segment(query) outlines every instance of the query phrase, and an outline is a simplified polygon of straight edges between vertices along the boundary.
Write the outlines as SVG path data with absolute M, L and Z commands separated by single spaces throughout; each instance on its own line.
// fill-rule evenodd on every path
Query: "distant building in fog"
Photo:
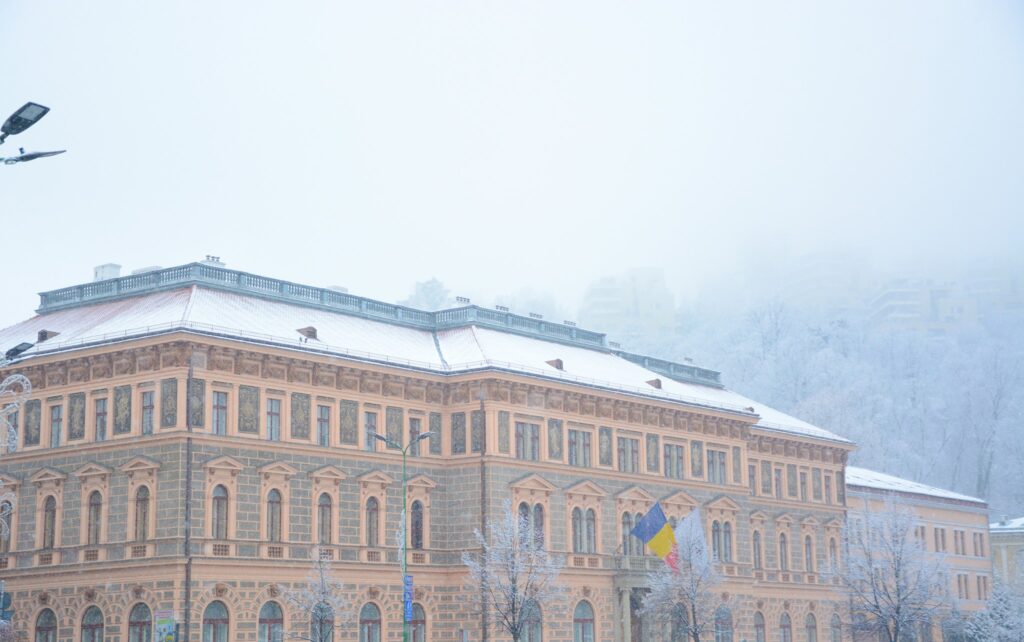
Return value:
M 979 320 L 977 300 L 957 284 L 949 282 L 938 282 L 927 279 L 916 279 L 902 278 L 888 281 L 875 291 L 868 302 L 868 319 L 873 326 L 883 329 L 917 331 L 940 335 L 958 327 L 975 323 Z
M 673 294 L 666 285 L 662 269 L 634 269 L 616 277 L 606 277 L 594 282 L 588 287 L 579 311 L 580 324 L 590 327 L 603 327 L 611 337 L 627 346 L 643 339 L 656 340 L 673 331 L 675 327 L 675 306 Z

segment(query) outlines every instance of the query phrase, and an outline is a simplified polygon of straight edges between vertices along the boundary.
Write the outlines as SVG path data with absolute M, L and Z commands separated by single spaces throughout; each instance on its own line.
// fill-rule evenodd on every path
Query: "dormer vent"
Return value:
M 467 305 L 471 302 L 470 298 L 461 296 L 457 296 L 456 298 L 456 302 L 460 304 Z
M 529 315 L 530 318 L 539 319 L 543 319 L 543 315 L 538 313 L 530 312 Z
M 495 308 L 498 311 L 502 312 L 506 312 L 506 313 L 510 311 L 509 307 L 502 305 L 496 305 Z
M 558 358 L 546 361 L 547 364 L 551 366 L 560 371 L 564 370 L 564 365 L 562 359 Z
M 662 389 L 662 380 L 659 378 L 654 378 L 656 379 L 648 380 L 646 383 L 656 389 Z
M 37 336 L 37 343 L 41 343 L 61 333 L 44 329 L 38 331 Z
M 317 331 L 316 327 L 310 326 L 298 329 L 297 332 L 301 335 L 308 341 L 309 339 L 318 340 Z

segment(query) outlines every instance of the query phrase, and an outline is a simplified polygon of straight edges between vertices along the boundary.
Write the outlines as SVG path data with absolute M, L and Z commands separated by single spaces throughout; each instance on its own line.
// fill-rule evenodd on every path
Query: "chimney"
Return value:
M 467 297 L 459 296 L 456 297 L 456 302 L 462 305 L 466 305 L 470 304 L 471 300 Z
M 658 389 L 662 389 L 662 382 L 660 378 L 656 378 L 645 382 L 654 388 Z
M 108 263 L 94 267 L 94 277 L 93 281 L 95 282 L 118 278 L 120 274 L 121 265 Z
M 547 364 L 553 367 L 558 370 L 564 370 L 564 364 L 562 359 L 558 358 L 546 361 Z
M 37 336 L 37 343 L 41 343 L 61 333 L 44 329 L 38 331 Z
M 219 256 L 210 255 L 206 255 L 204 259 L 201 263 L 218 267 L 225 267 L 225 263 L 222 262 Z

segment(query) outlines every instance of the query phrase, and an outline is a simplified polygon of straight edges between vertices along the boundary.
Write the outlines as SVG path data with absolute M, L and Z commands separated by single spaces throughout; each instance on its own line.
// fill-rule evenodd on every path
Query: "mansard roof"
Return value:
M 22 343 L 35 344 L 42 329 L 60 334 L 17 355 L 19 361 L 47 354 L 176 331 L 241 340 L 252 343 L 445 374 L 495 370 L 728 413 L 756 422 L 756 428 L 846 444 L 850 441 L 724 388 L 716 371 L 625 352 L 610 344 L 603 334 L 560 323 L 470 305 L 436 312 L 424 311 L 201 263 L 185 265 L 43 292 L 38 316 L 0 331 L 0 352 Z M 648 384 L 660 378 L 660 388 Z

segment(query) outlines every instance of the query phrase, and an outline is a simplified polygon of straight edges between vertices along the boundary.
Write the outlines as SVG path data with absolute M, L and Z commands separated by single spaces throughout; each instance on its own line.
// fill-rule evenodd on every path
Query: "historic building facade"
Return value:
M 414 640 L 505 639 L 481 630 L 479 600 L 459 559 L 478 529 L 511 506 L 531 514 L 548 547 L 565 555 L 566 605 L 542 605 L 543 640 L 652 640 L 638 612 L 648 571 L 661 563 L 628 534 L 635 519 L 659 500 L 673 519 L 699 506 L 724 574 L 717 640 L 848 641 L 834 569 L 841 562 L 840 533 L 846 505 L 844 468 L 853 443 L 724 389 L 714 371 L 621 352 L 595 332 L 474 306 L 427 312 L 198 263 L 44 292 L 38 316 L 0 332 L 0 347 L 11 359 L 0 375 L 23 374 L 33 383 L 32 396 L 18 413 L 19 449 L 1 459 L 3 487 L 14 492 L 10 539 L 0 545 L 0 576 L 12 594 L 17 632 L 34 642 L 147 642 L 177 627 L 180 639 L 210 642 L 265 642 L 308 630 L 308 615 L 291 609 L 283 594 L 306 578 L 317 546 L 346 584 L 354 612 L 345 636 L 368 640 L 401 639 L 403 604 L 395 536 L 403 504 L 401 455 L 372 437 L 378 432 L 401 444 L 431 431 L 410 455 L 408 477 L 410 572 L 415 579 Z
M 997 522 L 990 524 L 991 551 L 996 578 L 1006 583 L 1024 589 L 1024 516 L 1013 519 L 1004 518 Z
M 848 511 L 852 515 L 865 512 L 886 510 L 888 501 L 893 501 L 911 510 L 918 520 L 913 534 L 927 553 L 941 556 L 948 570 L 948 594 L 953 605 L 951 615 L 969 613 L 983 608 L 992 588 L 992 564 L 988 528 L 988 506 L 984 500 L 849 465 L 846 469 L 847 482 Z M 933 622 L 916 632 L 920 640 L 938 640 L 942 638 L 942 622 Z

